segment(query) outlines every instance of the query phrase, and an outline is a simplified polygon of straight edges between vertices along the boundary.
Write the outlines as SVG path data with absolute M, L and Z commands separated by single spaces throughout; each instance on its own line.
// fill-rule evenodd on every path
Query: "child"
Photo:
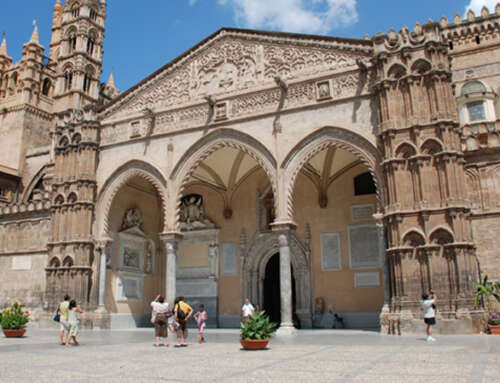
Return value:
M 203 333 L 206 326 L 206 323 L 205 323 L 208 319 L 207 313 L 204 308 L 204 304 L 199 306 L 199 310 L 198 312 L 194 314 L 194 318 L 197 322 L 197 323 L 199 330 L 200 339 L 199 342 L 200 344 L 204 342 L 205 340 Z
M 436 341 L 436 339 L 432 337 L 433 327 L 436 323 L 435 316 L 435 305 L 437 298 L 432 291 L 430 293 L 432 297 L 430 299 L 429 295 L 424 293 L 422 296 L 422 306 L 424 313 L 424 321 L 427 326 L 427 332 L 426 330 L 427 336 L 426 341 Z
M 69 304 L 68 320 L 70 329 L 67 335 L 66 340 L 66 346 L 69 347 L 70 339 L 72 338 L 75 345 L 80 345 L 76 338 L 79 330 L 78 326 L 78 322 L 77 313 L 83 313 L 82 309 L 78 307 L 75 300 L 71 300 Z

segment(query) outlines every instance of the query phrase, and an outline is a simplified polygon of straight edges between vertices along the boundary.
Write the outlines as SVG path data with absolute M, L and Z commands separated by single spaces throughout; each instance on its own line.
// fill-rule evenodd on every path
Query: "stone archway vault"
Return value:
M 244 253 L 242 263 L 241 282 L 242 300 L 247 298 L 263 307 L 264 297 L 264 283 L 266 266 L 271 257 L 280 252 L 280 247 L 278 239 L 280 233 L 261 233 L 257 232 L 253 237 L 247 249 Z M 290 240 L 289 242 L 292 266 L 296 285 L 296 312 L 303 328 L 312 328 L 312 323 L 313 301 L 311 261 L 310 252 L 307 247 L 297 236 L 295 232 L 290 232 L 289 236 Z

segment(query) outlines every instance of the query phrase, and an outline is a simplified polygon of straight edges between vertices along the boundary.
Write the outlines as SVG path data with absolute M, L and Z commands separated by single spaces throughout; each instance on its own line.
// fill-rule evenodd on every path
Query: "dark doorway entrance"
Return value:
M 269 316 L 272 322 L 280 323 L 281 321 L 280 283 L 280 263 L 279 252 L 270 258 L 266 266 L 264 284 L 264 302 L 263 309 Z M 296 296 L 295 291 L 295 279 L 293 275 L 293 267 L 292 269 L 292 305 L 294 309 L 295 307 Z

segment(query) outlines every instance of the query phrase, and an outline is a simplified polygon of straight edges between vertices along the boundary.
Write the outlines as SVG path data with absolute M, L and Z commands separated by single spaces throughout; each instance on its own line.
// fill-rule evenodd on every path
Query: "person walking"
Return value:
M 199 331 L 199 335 L 200 337 L 199 342 L 200 344 L 204 342 L 205 341 L 204 334 L 204 330 L 206 326 L 206 321 L 208 320 L 208 316 L 203 304 L 199 306 L 199 310 L 198 312 L 194 314 L 194 319 L 196 320 Z
M 78 318 L 77 313 L 83 313 L 83 310 L 77 306 L 76 300 L 72 300 L 69 302 L 68 317 L 69 331 L 66 338 L 66 346 L 69 347 L 70 341 L 73 338 L 74 345 L 78 346 L 80 344 L 77 340 L 77 336 L 79 331 L 78 322 Z
M 245 322 L 248 318 L 252 316 L 255 309 L 253 305 L 250 302 L 248 298 L 245 299 L 245 303 L 242 307 L 242 314 L 243 322 Z
M 57 311 L 60 317 L 59 321 L 60 325 L 59 338 L 60 336 L 60 345 L 65 345 L 66 343 L 65 330 L 69 334 L 70 329 L 69 322 L 69 314 L 70 296 L 66 294 L 63 301 L 59 305 Z
M 163 345 L 168 348 L 168 341 L 167 343 L 168 335 L 168 329 L 167 324 L 168 320 L 167 316 L 170 312 L 169 307 L 169 303 L 165 301 L 164 296 L 158 295 L 152 303 L 151 301 L 152 313 L 152 318 L 151 320 L 154 325 L 155 331 L 155 335 L 156 341 L 154 345 L 155 347 L 159 347 L 159 338 L 162 337 L 163 339 Z
M 427 326 L 426 333 L 427 334 L 426 341 L 436 341 L 436 339 L 432 336 L 433 328 L 436 324 L 435 313 L 435 303 L 437 302 L 437 298 L 431 290 L 430 292 L 431 296 L 424 293 L 422 296 L 422 300 L 421 304 L 424 312 L 424 321 Z
M 188 335 L 187 322 L 189 318 L 193 315 L 193 310 L 191 306 L 184 302 L 184 296 L 180 296 L 176 298 L 174 308 L 174 313 L 175 319 L 178 324 L 177 329 L 177 343 L 174 347 L 187 347 L 187 341 Z

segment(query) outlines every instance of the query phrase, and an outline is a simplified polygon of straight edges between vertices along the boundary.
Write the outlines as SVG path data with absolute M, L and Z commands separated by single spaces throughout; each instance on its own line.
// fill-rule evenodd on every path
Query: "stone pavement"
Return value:
M 380 382 L 473 383 L 500 382 L 500 336 L 477 335 L 459 336 L 439 336 L 436 343 L 426 343 L 423 336 L 390 336 L 368 331 L 342 330 L 303 330 L 295 337 L 287 339 L 273 338 L 267 351 L 244 351 L 240 349 L 238 330 L 207 330 L 207 344 L 196 344 L 197 336 L 196 331 L 191 331 L 191 342 L 187 348 L 173 348 L 174 337 L 170 339 L 171 347 L 153 348 L 153 329 L 143 329 L 124 331 L 82 331 L 80 335 L 81 346 L 68 348 L 58 345 L 57 330 L 44 330 L 29 327 L 26 337 L 19 339 L 8 339 L 0 335 L 0 382 L 52 382 L 183 382 L 271 382 L 275 383 L 320 382 Z

